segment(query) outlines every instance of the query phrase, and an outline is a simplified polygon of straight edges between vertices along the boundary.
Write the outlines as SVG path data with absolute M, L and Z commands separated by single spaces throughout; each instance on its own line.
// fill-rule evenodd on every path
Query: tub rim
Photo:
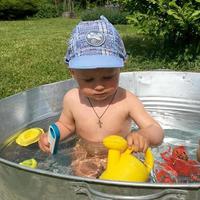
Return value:
M 25 171 L 31 173 L 49 177 L 62 179 L 74 181 L 88 182 L 93 183 L 97 183 L 109 185 L 131 186 L 138 187 L 160 188 L 181 188 L 185 189 L 190 188 L 200 188 L 200 183 L 191 183 L 187 184 L 177 183 L 170 184 L 162 183 L 155 183 L 135 182 L 116 181 L 106 180 L 95 179 L 89 178 L 76 176 L 63 174 L 55 173 L 50 171 L 39 169 L 33 169 L 23 166 L 0 157 L 0 164 L 2 163 L 3 164 L 16 169 Z M 140 73 L 141 75 L 148 72 L 151 73 L 166 73 L 171 74 L 169 73 L 182 74 L 190 74 L 199 75 L 200 73 L 200 72 L 182 71 L 177 71 L 162 69 L 157 69 L 155 70 L 136 71 L 132 71 L 122 72 L 119 74 L 135 74 Z M 28 92 L 30 92 L 39 88 L 46 87 L 60 83 L 63 83 L 67 81 L 74 81 L 73 77 L 68 79 L 59 81 L 41 85 L 17 93 L 0 99 L 0 103 L 10 98 L 13 98 L 18 95 Z

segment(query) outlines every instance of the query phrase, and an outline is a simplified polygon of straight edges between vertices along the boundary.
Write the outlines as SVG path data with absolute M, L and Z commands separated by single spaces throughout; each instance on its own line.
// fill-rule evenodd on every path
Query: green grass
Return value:
M 54 18 L 54 19 L 29 20 L 21 21 L 1 21 L 0 24 L 0 98 L 1 98 L 41 85 L 67 79 L 70 77 L 66 66 L 64 63 L 64 58 L 66 51 L 68 39 L 73 28 L 78 23 L 79 19 Z M 196 71 L 200 71 L 200 59 L 188 64 L 177 67 L 177 63 L 172 60 L 166 60 L 161 56 L 152 56 L 155 52 L 160 50 L 151 40 L 144 36 L 137 33 L 137 30 L 130 26 L 126 25 L 117 25 L 117 27 L 124 40 L 129 57 L 124 71 L 141 70 L 164 69 L 181 70 Z
M 1 57 L 0 62 L 0 81 L 0 97 L 4 97 L 36 86 L 65 79 L 69 77 L 64 62 L 64 57 L 67 45 L 66 42 L 74 26 L 77 22 L 77 20 L 69 20 L 61 18 L 54 19 L 32 20 L 22 21 L 0 22 L 0 53 Z

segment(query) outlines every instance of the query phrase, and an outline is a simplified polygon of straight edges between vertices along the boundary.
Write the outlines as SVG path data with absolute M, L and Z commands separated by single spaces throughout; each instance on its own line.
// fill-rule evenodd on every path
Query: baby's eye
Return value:
M 104 77 L 103 78 L 103 79 L 108 80 L 112 79 L 114 77 L 112 76 L 106 76 Z
M 84 79 L 85 82 L 91 82 L 95 79 L 93 78 L 87 78 L 89 79 Z

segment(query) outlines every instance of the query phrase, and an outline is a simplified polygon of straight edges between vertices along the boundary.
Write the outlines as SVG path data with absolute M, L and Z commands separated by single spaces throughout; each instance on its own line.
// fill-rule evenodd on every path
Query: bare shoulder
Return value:
M 144 106 L 141 100 L 132 92 L 123 88 L 120 88 L 121 92 L 125 94 L 124 96 L 123 94 L 124 98 L 123 98 L 125 103 L 124 104 L 125 106 L 129 111 L 130 112 L 136 113 L 137 110 L 137 113 L 140 109 L 140 111 L 144 110 Z
M 79 97 L 79 92 L 78 88 L 74 88 L 70 90 L 64 95 L 64 97 L 63 101 L 66 103 L 73 102 L 75 100 L 77 100 L 78 95 Z
M 131 101 L 136 100 L 136 101 L 140 99 L 135 95 L 135 94 L 130 91 L 123 88 L 119 87 L 119 92 L 122 97 L 122 95 L 126 97 L 125 98 L 128 102 L 130 100 Z

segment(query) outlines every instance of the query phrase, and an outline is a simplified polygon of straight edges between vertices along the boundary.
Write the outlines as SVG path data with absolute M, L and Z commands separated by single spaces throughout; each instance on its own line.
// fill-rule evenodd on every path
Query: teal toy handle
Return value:
M 55 124 L 51 124 L 49 127 L 48 136 L 48 140 L 50 144 L 50 150 L 51 154 L 55 154 L 57 153 L 58 145 L 60 137 L 60 132 L 56 124 L 54 123 Z

